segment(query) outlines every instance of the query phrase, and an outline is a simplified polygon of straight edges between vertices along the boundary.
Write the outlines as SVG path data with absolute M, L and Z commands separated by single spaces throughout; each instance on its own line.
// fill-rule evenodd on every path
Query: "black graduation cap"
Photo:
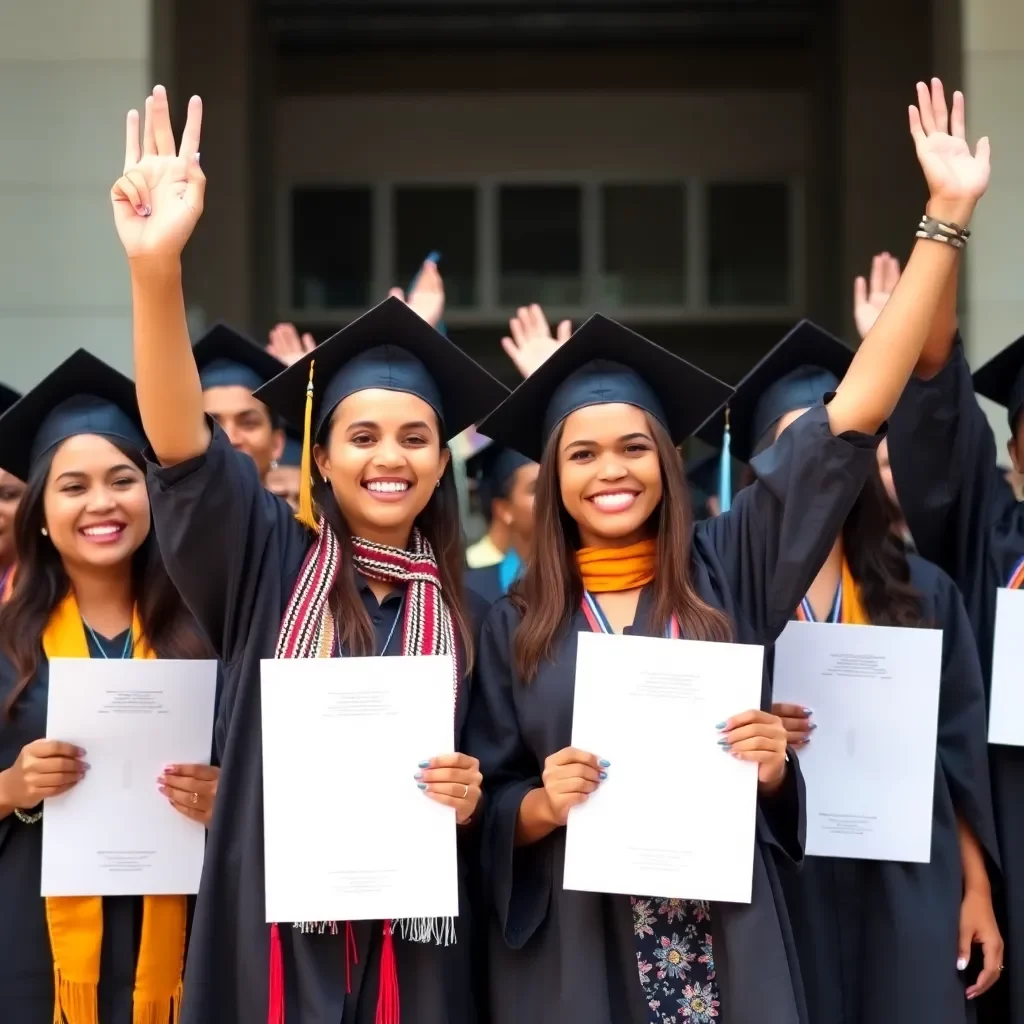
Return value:
M 11 406 L 0 418 L 0 466 L 23 481 L 28 479 L 32 466 L 52 448 L 71 437 L 83 434 L 95 434 L 117 441 L 126 442 L 142 451 L 147 445 L 136 400 L 135 385 L 130 379 L 84 349 L 79 349 Z
M 1009 426 L 1013 431 L 1018 416 L 1024 406 L 1024 335 L 1008 346 L 986 363 L 973 374 L 974 390 L 979 394 L 1007 408 Z
M 720 453 L 711 453 L 695 459 L 685 461 L 685 474 L 693 490 L 702 492 L 706 496 L 717 494 L 719 487 L 720 461 Z
M 21 393 L 10 387 L 0 382 L 0 415 L 12 406 L 17 401 L 21 398 Z
M 534 461 L 514 450 L 490 441 L 466 460 L 467 475 L 477 481 L 481 504 L 485 512 L 489 512 L 491 502 L 496 498 L 507 497 L 509 484 L 517 470 L 523 466 L 530 465 Z
M 254 392 L 282 371 L 282 363 L 254 341 L 224 323 L 219 322 L 203 335 L 193 347 L 193 353 L 199 372 L 203 391 L 216 387 L 240 386 Z
M 423 399 L 437 414 L 447 441 L 478 421 L 508 395 L 508 389 L 398 298 L 391 296 L 321 344 L 255 392 L 255 396 L 292 426 L 304 426 L 303 473 L 299 520 L 313 526 L 312 504 L 309 495 L 308 459 L 313 441 L 318 438 L 340 401 L 360 390 L 382 389 L 406 392 Z
M 722 448 L 726 418 L 728 414 L 732 455 L 742 462 L 749 462 L 759 442 L 783 415 L 791 411 L 816 405 L 827 393 L 835 390 L 850 364 L 854 351 L 822 328 L 805 319 L 801 321 L 742 378 L 724 412 L 718 411 L 696 433 L 701 439 L 718 448 Z
M 590 318 L 506 399 L 479 427 L 483 433 L 538 462 L 553 431 L 571 413 L 586 406 L 613 403 L 631 404 L 649 413 L 663 424 L 677 446 L 733 393 L 730 386 L 638 334 L 598 313 Z

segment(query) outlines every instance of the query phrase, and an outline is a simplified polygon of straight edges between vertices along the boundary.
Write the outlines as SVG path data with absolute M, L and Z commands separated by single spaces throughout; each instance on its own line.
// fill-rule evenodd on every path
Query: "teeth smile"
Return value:
M 88 536 L 109 536 L 121 532 L 123 528 L 119 525 L 102 525 L 83 528 L 82 532 Z
M 382 493 L 397 493 L 407 491 L 410 485 L 406 482 L 390 481 L 372 481 L 366 484 L 367 489 Z
M 616 511 L 627 507 L 632 504 L 636 497 L 635 493 L 631 492 L 618 492 L 595 495 L 591 500 L 599 509 L 609 511 Z

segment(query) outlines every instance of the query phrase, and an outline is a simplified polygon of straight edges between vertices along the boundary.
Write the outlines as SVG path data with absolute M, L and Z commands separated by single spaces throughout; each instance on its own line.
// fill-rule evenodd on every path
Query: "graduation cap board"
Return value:
M 280 466 L 293 467 L 299 467 L 301 464 L 302 446 L 302 440 L 301 435 L 294 431 L 287 431 L 283 453 L 279 461 Z
M 658 419 L 678 446 L 733 394 L 730 386 L 633 331 L 597 313 L 590 318 L 533 373 L 479 426 L 484 434 L 538 462 L 550 436 L 565 417 L 578 409 L 597 404 L 622 403 L 636 406 Z
M 527 465 L 531 465 L 534 461 L 514 450 L 489 440 L 487 445 L 472 455 L 466 462 L 467 475 L 477 481 L 481 504 L 485 512 L 489 510 L 492 501 L 496 498 L 507 497 L 508 487 L 518 469 Z
M 794 410 L 814 406 L 827 393 L 834 390 L 848 369 L 854 353 L 847 345 L 810 321 L 802 320 L 741 379 L 727 405 L 717 410 L 696 432 L 698 437 L 717 448 L 731 447 L 731 454 L 741 462 L 749 462 L 760 441 L 781 417 Z M 728 415 L 729 431 L 725 430 Z
M 973 374 L 974 390 L 979 394 L 1006 408 L 1011 431 L 1015 429 L 1017 419 L 1024 406 L 1024 335 L 1008 346 L 986 363 Z
M 312 526 L 312 507 L 309 501 L 309 453 L 313 442 L 321 438 L 336 406 L 351 394 L 371 388 L 405 392 L 419 397 L 433 409 L 442 425 L 444 440 L 448 440 L 478 421 L 508 395 L 508 389 L 396 297 L 389 297 L 279 374 L 257 391 L 254 396 L 294 427 L 302 425 L 304 433 L 302 484 L 306 503 L 300 498 L 300 519 Z
M 0 415 L 0 467 L 22 480 L 27 480 L 33 466 L 41 457 L 68 438 L 83 434 L 95 434 L 143 450 L 147 445 L 137 405 L 134 382 L 84 349 L 79 349 Z
M 253 393 L 280 373 L 283 367 L 281 362 L 252 340 L 224 323 L 217 323 L 196 342 L 193 351 L 204 391 L 217 387 L 241 386 Z

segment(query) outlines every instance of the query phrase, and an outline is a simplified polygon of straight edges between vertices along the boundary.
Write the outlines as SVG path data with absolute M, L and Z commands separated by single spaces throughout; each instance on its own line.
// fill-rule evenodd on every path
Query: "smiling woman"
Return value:
M 153 537 L 142 450 L 145 446 L 131 381 L 80 349 L 0 418 L 0 467 L 27 484 L 14 521 L 16 565 L 0 615 L 0 899 L 6 911 L 0 926 L 0 985 L 8 999 L 4 1020 L 25 1024 L 54 1019 L 80 1024 L 97 1020 L 170 1019 L 180 983 L 188 903 L 184 896 L 40 899 L 38 889 L 44 802 L 76 786 L 87 772 L 86 752 L 58 740 L 42 739 L 46 730 L 49 661 L 53 658 L 204 657 L 209 651 L 167 576 Z M 218 772 L 207 765 L 180 765 L 151 783 L 168 801 L 168 810 L 207 823 L 212 815 Z

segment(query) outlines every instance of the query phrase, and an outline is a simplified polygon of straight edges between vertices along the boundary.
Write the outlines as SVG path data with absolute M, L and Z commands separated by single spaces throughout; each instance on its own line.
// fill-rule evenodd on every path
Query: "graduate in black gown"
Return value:
M 783 868 L 781 877 L 798 950 L 810 1020 L 849 1024 L 918 1019 L 944 1024 L 961 1024 L 974 1017 L 968 1002 L 998 981 L 1003 946 L 992 906 L 989 872 L 998 864 L 988 773 L 984 689 L 975 645 L 958 590 L 943 570 L 906 551 L 898 535 L 898 512 L 887 495 L 879 470 L 871 471 L 823 567 L 793 615 L 798 620 L 943 629 L 943 648 L 930 863 L 907 863 L 808 856 L 799 871 Z M 733 436 L 734 450 L 744 459 L 768 447 L 803 415 L 821 392 L 833 390 L 853 357 L 850 349 L 810 323 L 781 343 L 738 386 L 732 404 L 734 418 L 750 425 L 743 436 Z M 798 752 L 820 741 L 813 732 L 814 716 L 803 705 L 773 704 Z M 984 949 L 984 971 L 966 970 L 974 940 Z
M 189 900 L 185 896 L 40 898 L 41 839 L 46 802 L 87 779 L 89 752 L 45 736 L 50 658 L 209 657 L 213 655 L 170 582 L 157 549 L 146 488 L 143 437 L 131 380 L 80 349 L 0 418 L 0 467 L 28 484 L 15 523 L 16 568 L 0 613 L 0 920 L 0 986 L 5 1024 L 131 1024 L 140 1021 L 173 1024 L 180 999 Z M 182 764 L 161 782 L 154 776 L 151 785 L 168 799 L 168 811 L 209 823 L 216 791 L 217 768 Z
M 179 254 L 202 208 L 203 178 L 196 159 L 201 104 L 193 98 L 178 155 L 140 154 L 129 114 L 129 168 L 184 168 L 184 193 L 155 174 L 141 217 L 129 191 L 136 172 L 115 186 L 115 219 L 132 268 L 137 382 L 141 413 L 156 458 L 149 482 L 156 526 L 170 573 L 227 667 L 221 715 L 226 727 L 219 812 L 211 830 L 190 948 L 181 1024 L 296 1024 L 397 1024 L 399 995 L 402 1024 L 474 1024 L 476 978 L 469 895 L 476 857 L 473 816 L 482 791 L 475 759 L 442 751 L 427 765 L 409 767 L 409 786 L 454 809 L 460 828 L 460 907 L 455 942 L 446 945 L 447 922 L 267 922 L 265 913 L 260 680 L 261 658 L 450 654 L 453 658 L 454 750 L 459 750 L 480 615 L 486 605 L 461 591 L 463 547 L 448 442 L 506 395 L 508 391 L 396 297 L 388 299 L 276 377 L 255 396 L 289 424 L 305 424 L 299 516 L 261 486 L 252 460 L 231 448 L 223 431 L 204 416 L 201 386 L 188 339 Z M 158 86 L 151 100 L 147 136 L 174 150 L 165 91 Z M 372 765 L 363 779 L 337 779 L 328 785 L 372 786 Z M 350 821 L 352 830 L 373 828 L 373 821 Z
M 510 546 L 501 561 L 493 565 L 466 568 L 465 584 L 489 602 L 494 602 L 505 593 L 522 572 L 532 543 L 534 498 L 538 468 L 535 462 L 504 446 L 490 443 L 467 461 L 467 473 L 476 478 L 481 503 L 492 519 L 498 517 L 509 532 Z
M 216 323 L 196 343 L 193 350 L 203 390 L 204 410 L 224 431 L 232 446 L 250 456 L 256 464 L 259 477 L 266 485 L 268 475 L 280 462 L 285 452 L 286 434 L 281 422 L 264 404 L 254 397 L 253 393 L 282 371 L 284 365 L 274 356 L 247 337 L 224 323 Z
M 298 431 L 286 430 L 286 440 L 282 455 L 271 467 L 265 478 L 265 485 L 271 492 L 284 499 L 294 511 L 298 510 L 301 475 L 302 438 Z

